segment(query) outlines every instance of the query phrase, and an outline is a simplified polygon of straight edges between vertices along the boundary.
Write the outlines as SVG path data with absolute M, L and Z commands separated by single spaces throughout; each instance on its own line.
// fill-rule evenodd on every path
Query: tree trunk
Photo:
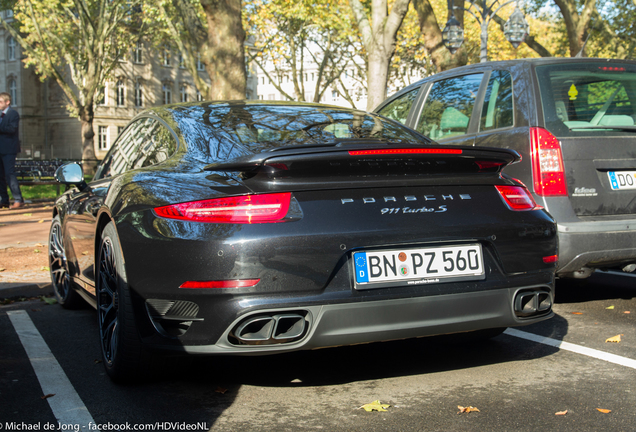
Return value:
M 201 0 L 208 24 L 207 46 L 203 54 L 205 66 L 211 80 L 209 95 L 210 100 L 233 100 L 246 98 L 246 74 L 244 45 L 245 39 L 245 32 L 242 25 L 241 14 L 241 0 Z
M 93 127 L 94 111 L 92 106 L 85 107 L 81 107 L 79 111 L 79 118 L 81 122 L 82 146 L 82 159 L 84 172 L 93 175 L 96 167 L 95 143 L 94 139 L 95 135 Z
M 367 110 L 371 111 L 386 99 L 388 77 L 390 60 L 392 56 L 392 51 L 389 55 L 381 49 L 377 49 L 368 54 L 368 70 L 367 75 L 368 89 Z
M 564 19 L 569 45 L 571 57 L 575 57 L 580 51 L 582 56 L 585 55 L 583 51 L 584 45 L 587 35 L 589 26 L 593 13 L 596 9 L 596 0 L 585 0 L 581 14 L 577 10 L 577 3 L 573 0 L 554 0 L 559 8 Z
M 424 45 L 431 57 L 431 60 L 439 72 L 461 66 L 466 65 L 468 61 L 467 55 L 464 49 L 460 48 L 454 55 L 451 55 L 447 48 L 443 45 L 442 38 L 442 32 L 432 7 L 428 0 L 413 0 L 413 4 L 418 16 L 420 30 L 424 37 Z M 463 9 L 458 9 L 455 14 L 456 19 L 463 22 Z

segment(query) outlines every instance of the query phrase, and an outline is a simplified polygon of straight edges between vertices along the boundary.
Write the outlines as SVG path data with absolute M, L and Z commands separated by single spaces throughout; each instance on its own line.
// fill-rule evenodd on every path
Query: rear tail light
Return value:
M 250 224 L 255 223 L 268 223 L 281 222 L 288 212 L 292 193 L 273 193 L 275 194 L 248 195 L 213 199 L 175 204 L 155 208 L 154 210 L 157 215 L 164 218 L 197 222 Z
M 532 164 L 534 187 L 534 192 L 541 196 L 567 196 L 567 191 L 562 153 L 560 144 L 557 138 L 548 131 L 542 128 L 534 127 L 530 129 L 530 133 L 532 152 Z
M 527 211 L 542 208 L 536 204 L 536 203 L 527 189 L 521 186 L 499 185 L 495 185 L 496 188 L 505 204 L 513 211 Z

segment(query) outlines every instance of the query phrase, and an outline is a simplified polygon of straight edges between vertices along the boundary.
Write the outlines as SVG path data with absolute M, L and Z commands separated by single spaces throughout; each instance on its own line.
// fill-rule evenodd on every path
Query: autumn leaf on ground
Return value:
M 44 247 L 44 245 L 40 243 L 38 243 L 34 246 L 37 247 Z
M 568 410 L 563 410 L 565 411 L 562 411 L 555 413 L 555 415 L 560 416 L 566 415 L 568 412 Z
M 40 220 L 39 219 L 38 223 L 43 223 L 44 221 L 44 219 Z
M 56 304 L 57 302 L 58 301 L 54 298 L 48 298 L 42 295 L 41 300 L 50 305 Z
M 623 312 L 626 314 L 630 314 L 632 312 L 628 311 Z
M 388 404 L 381 404 L 379 400 L 364 405 L 359 408 L 363 409 L 368 412 L 377 411 L 388 411 L 385 409 L 391 406 Z
M 621 338 L 622 334 L 620 334 L 613 337 L 606 339 L 605 342 L 608 343 L 608 342 L 619 343 L 621 342 Z
M 28 217 L 32 216 L 32 213 L 27 213 L 23 214 L 24 217 Z
M 87 255 L 90 253 L 88 251 L 84 251 L 83 253 L 82 251 L 82 255 Z
M 48 394 L 41 397 L 41 399 L 44 399 L 42 400 L 55 396 L 55 394 Z
M 616 307 L 613 305 L 611 306 L 604 308 L 608 310 L 612 310 Z
M 0 268 L 0 272 L 2 272 L 6 270 L 5 268 Z
M 50 268 L 45 266 L 43 266 L 39 269 L 42 271 L 50 271 Z
M 459 414 L 464 413 L 476 412 L 480 412 L 480 410 L 478 408 L 470 406 L 468 407 L 459 406 L 457 407 L 461 410 L 457 413 Z
M 38 249 L 35 249 L 34 252 L 35 253 L 39 253 L 42 252 Z
M 599 412 L 607 414 L 612 412 L 611 411 L 611 410 L 606 409 L 596 408 Z
M 94 359 L 94 364 L 97 364 L 102 363 L 102 360 L 100 360 L 96 359 L 95 361 Z
M 217 386 L 217 389 L 214 391 L 218 393 L 224 394 L 226 393 L 228 389 L 220 387 L 221 386 Z
M 572 312 L 572 314 L 577 315 L 581 315 L 584 313 L 580 312 Z

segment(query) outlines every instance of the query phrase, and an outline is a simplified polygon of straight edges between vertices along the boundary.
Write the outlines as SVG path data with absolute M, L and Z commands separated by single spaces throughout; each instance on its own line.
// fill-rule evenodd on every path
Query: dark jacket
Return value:
M 10 107 L 0 123 L 0 154 L 17 154 L 20 152 L 19 131 L 19 123 L 20 117 L 17 111 Z

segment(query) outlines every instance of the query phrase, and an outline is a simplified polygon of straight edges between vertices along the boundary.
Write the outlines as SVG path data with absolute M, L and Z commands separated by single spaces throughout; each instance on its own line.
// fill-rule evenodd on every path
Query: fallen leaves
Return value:
M 57 303 L 57 300 L 54 298 L 50 298 L 43 296 L 42 295 L 41 300 L 50 305 L 53 305 Z
M 469 407 L 465 407 L 458 405 L 459 410 L 461 410 L 456 414 L 475 412 L 480 412 L 480 410 L 478 408 L 470 406 Z
M 599 412 L 606 414 L 611 413 L 611 410 L 608 409 L 596 408 Z
M 217 389 L 214 391 L 217 393 L 225 394 L 226 393 L 228 389 L 218 386 L 217 385 Z
M 42 271 L 50 271 L 50 268 L 46 266 L 43 266 L 39 269 Z
M 55 394 L 48 394 L 43 396 L 40 398 L 44 400 L 49 398 L 55 396 Z
M 363 405 L 358 409 L 363 409 L 368 412 L 377 411 L 387 411 L 387 409 L 385 409 L 390 407 L 390 405 L 388 404 L 381 404 L 379 400 L 375 400 L 377 401 Z
M 620 334 L 609 338 L 605 340 L 606 343 L 610 342 L 611 343 L 620 343 L 621 341 L 621 336 L 624 334 Z
M 584 313 L 580 312 L 572 312 L 573 315 L 581 315 Z
M 42 252 L 38 249 L 36 249 L 35 248 L 34 253 L 40 253 Z
M 30 217 L 34 214 L 30 213 L 24 213 L 23 216 L 26 217 Z
M 605 308 L 607 310 L 611 310 L 615 309 L 615 306 L 613 305 L 610 306 Z
M 44 219 L 40 220 L 36 223 L 43 223 L 44 221 Z
M 560 411 L 556 413 L 554 414 L 558 416 L 563 416 L 567 414 L 568 412 L 568 410 L 563 410 L 565 411 Z

